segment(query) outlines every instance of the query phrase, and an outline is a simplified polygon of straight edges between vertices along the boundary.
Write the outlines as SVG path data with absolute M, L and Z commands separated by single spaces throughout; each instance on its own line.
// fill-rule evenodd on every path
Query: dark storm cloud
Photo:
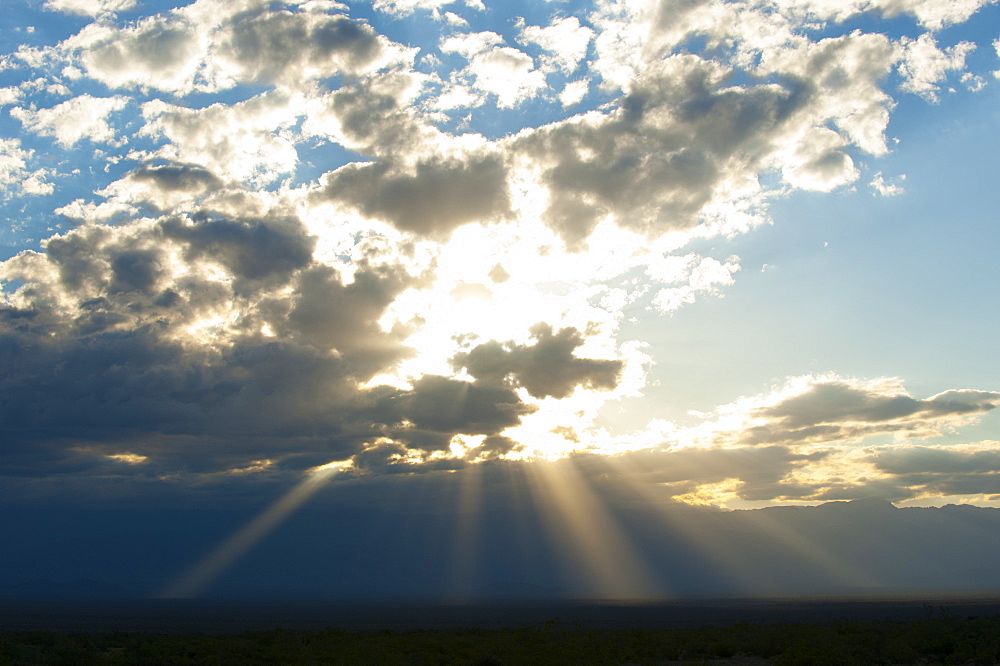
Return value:
M 341 441 L 354 402 L 360 399 L 350 374 L 336 361 L 311 349 L 276 343 L 242 343 L 221 354 L 195 352 L 168 341 L 156 326 L 51 342 L 7 333 L 0 337 L 4 349 L 3 418 L 7 449 L 87 448 L 90 444 L 110 454 L 125 450 L 154 457 L 157 469 L 207 469 L 229 460 L 246 463 L 266 452 L 278 458 L 290 451 L 326 450 L 333 459 L 353 454 L 360 442 Z M 262 437 L 271 437 L 266 446 L 247 444 Z
M 45 249 L 46 260 L 58 270 L 59 284 L 70 291 L 95 291 L 106 284 L 109 272 L 107 258 L 99 251 L 109 246 L 122 246 L 114 242 L 113 233 L 108 227 L 86 227 L 74 233 L 49 239 Z M 14 260 L 15 265 L 23 260 L 38 255 L 26 254 Z
M 530 345 L 502 344 L 494 340 L 477 346 L 468 352 L 457 355 L 453 360 L 455 367 L 465 367 L 478 383 L 522 387 L 534 398 L 566 398 L 578 386 L 594 389 L 610 390 L 616 388 L 623 365 L 623 361 L 577 358 L 573 351 L 584 343 L 584 337 L 576 328 L 568 327 L 555 332 L 549 324 L 539 323 L 530 330 L 536 343 Z
M 124 250 L 113 256 L 110 263 L 112 279 L 108 289 L 110 293 L 135 291 L 147 294 L 155 287 L 162 271 L 160 266 L 161 254 L 152 248 L 141 250 Z

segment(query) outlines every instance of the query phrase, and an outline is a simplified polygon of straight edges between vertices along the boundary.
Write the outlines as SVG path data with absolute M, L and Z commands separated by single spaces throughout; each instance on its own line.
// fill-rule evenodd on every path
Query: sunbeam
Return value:
M 536 504 L 545 520 L 558 549 L 574 574 L 584 579 L 577 581 L 577 589 L 586 590 L 586 594 L 595 599 L 629 599 L 664 598 L 666 591 L 660 589 L 649 569 L 616 519 L 569 459 L 556 462 L 536 461 L 527 465 L 527 473 L 531 481 Z
M 457 473 L 458 485 L 453 531 L 453 539 L 451 551 L 450 586 L 449 594 L 455 601 L 462 601 L 474 598 L 477 583 L 481 582 L 479 567 L 481 558 L 482 482 L 483 470 L 481 464 L 477 464 Z
M 755 572 L 745 556 L 731 545 L 726 535 L 706 528 L 695 511 L 714 511 L 708 507 L 690 507 L 670 498 L 671 491 L 658 484 L 651 484 L 644 479 L 642 467 L 635 459 L 621 456 L 607 456 L 601 461 L 610 467 L 628 490 L 637 496 L 642 505 L 650 507 L 655 518 L 666 527 L 677 532 L 685 543 L 690 546 L 721 575 L 728 577 L 727 585 L 741 593 L 752 593 L 760 572 Z M 667 586 L 671 581 L 667 572 Z
M 351 467 L 349 463 L 333 463 L 310 470 L 306 478 L 218 546 L 214 550 L 171 583 L 158 596 L 162 598 L 196 598 L 226 570 L 234 564 L 315 494 L 320 488 L 333 478 Z

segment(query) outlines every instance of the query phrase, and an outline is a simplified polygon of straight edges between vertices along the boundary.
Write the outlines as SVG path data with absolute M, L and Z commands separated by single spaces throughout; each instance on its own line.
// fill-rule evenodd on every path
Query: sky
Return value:
M 554 517 L 540 533 L 564 530 L 585 571 L 608 571 L 631 556 L 606 546 L 622 529 L 603 498 L 627 488 L 634 506 L 736 510 L 878 498 L 902 507 L 1000 506 L 1000 391 L 997 155 L 1000 149 L 1000 7 L 990 0 L 565 0 L 496 2 L 489 0 L 261 1 L 9 0 L 0 19 L 0 425 L 0 499 L 12 507 L 145 506 L 167 523 L 170 508 L 221 512 L 232 524 L 207 553 L 178 553 L 194 563 L 163 589 L 168 596 L 197 595 L 294 516 L 340 489 L 410 487 L 453 507 L 510 501 L 528 483 Z M 475 486 L 485 478 L 511 484 L 499 497 Z M 635 589 L 611 577 L 600 590 Z

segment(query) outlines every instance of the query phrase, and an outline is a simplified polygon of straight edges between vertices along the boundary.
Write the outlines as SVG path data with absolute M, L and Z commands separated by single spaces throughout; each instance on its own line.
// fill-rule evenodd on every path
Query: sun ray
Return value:
M 754 525 L 761 528 L 768 536 L 798 555 L 817 570 L 827 574 L 837 583 L 847 588 L 876 588 L 880 584 L 865 570 L 827 550 L 814 541 L 798 533 L 766 511 L 756 512 Z
M 350 463 L 332 463 L 310 470 L 306 478 L 240 529 L 225 540 L 205 557 L 168 585 L 158 597 L 164 598 L 192 598 L 200 596 L 207 587 L 289 517 L 330 480 L 350 468 Z
M 482 486 L 483 468 L 478 463 L 456 473 L 458 487 L 455 508 L 454 527 L 451 552 L 452 564 L 450 571 L 450 596 L 458 601 L 474 598 L 476 593 L 476 585 L 480 582 L 481 536 Z
M 585 577 L 576 587 L 595 599 L 627 599 L 664 598 L 665 594 L 627 535 L 611 512 L 576 468 L 570 459 L 558 462 L 536 461 L 527 467 L 532 489 L 557 546 L 573 573 Z
M 640 466 L 633 461 L 629 463 L 622 456 L 607 456 L 604 462 L 618 471 L 620 479 L 625 483 L 630 491 L 636 493 L 645 505 L 653 508 L 658 519 L 666 526 L 680 534 L 685 542 L 697 550 L 701 556 L 745 593 L 753 593 L 758 575 L 746 565 L 745 560 L 738 551 L 733 549 L 726 535 L 701 528 L 694 511 L 709 511 L 709 507 L 689 508 L 669 497 L 669 492 L 661 484 L 651 484 L 643 481 Z

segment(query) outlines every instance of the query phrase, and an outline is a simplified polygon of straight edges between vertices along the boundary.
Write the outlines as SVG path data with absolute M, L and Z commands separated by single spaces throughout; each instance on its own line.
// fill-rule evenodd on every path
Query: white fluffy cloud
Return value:
M 261 96 L 230 106 L 218 104 L 201 109 L 191 109 L 156 101 L 147 103 L 142 110 L 147 123 L 143 131 L 156 137 L 164 137 L 169 141 L 153 155 L 157 157 L 201 165 L 223 178 L 257 184 L 269 183 L 284 174 L 293 172 L 298 160 L 293 138 L 283 135 L 282 130 L 295 122 L 300 100 L 295 97 L 275 93 Z
M 647 272 L 652 279 L 664 283 L 681 285 L 660 289 L 653 298 L 653 305 L 661 312 L 671 312 L 687 304 L 694 303 L 699 294 L 718 294 L 720 288 L 734 283 L 733 275 L 740 270 L 738 257 L 731 257 L 724 263 L 710 257 L 702 257 L 692 254 L 681 256 L 669 256 L 658 262 L 649 264 Z
M 807 18 L 834 21 L 842 21 L 865 11 L 877 11 L 890 18 L 905 13 L 916 17 L 923 26 L 932 30 L 938 30 L 949 25 L 963 22 L 984 6 L 992 4 L 997 0 L 777 0 L 772 4 L 783 9 L 800 12 Z
M 897 180 L 901 182 L 895 183 L 887 181 L 881 172 L 876 172 L 873 176 L 870 185 L 871 189 L 876 195 L 886 197 L 897 196 L 904 193 L 905 191 L 901 183 L 906 178 L 905 174 L 899 176 Z
M 116 139 L 116 131 L 108 121 L 109 115 L 124 108 L 128 101 L 127 97 L 119 96 L 103 98 L 85 94 L 61 103 L 51 108 L 35 110 L 22 107 L 15 107 L 10 110 L 10 114 L 21 122 L 25 129 L 43 136 L 54 137 L 59 144 L 69 148 L 84 138 L 96 143 L 113 143 Z
M 564 107 L 570 107 L 581 102 L 588 92 L 590 87 L 590 82 L 585 79 L 568 82 L 559 96 L 560 101 Z
M 958 71 L 964 69 L 966 56 L 976 48 L 975 44 L 968 42 L 961 42 L 951 47 L 941 50 L 931 35 L 925 33 L 914 39 L 903 38 L 902 45 L 904 53 L 898 69 L 905 79 L 901 89 L 921 96 L 930 101 L 934 102 L 938 100 L 939 83 L 944 80 L 949 72 Z
M 54 188 L 53 184 L 47 180 L 49 173 L 45 168 L 32 170 L 27 166 L 34 154 L 31 150 L 23 149 L 17 139 L 6 139 L 0 138 L 0 200 L 21 194 L 31 194 L 38 195 L 51 193 Z
M 534 26 L 522 26 L 519 39 L 524 44 L 536 44 L 550 54 L 553 64 L 559 69 L 567 73 L 575 71 L 587 54 L 589 46 L 594 34 L 592 29 L 581 24 L 577 17 L 563 17 L 555 20 L 546 27 Z
M 11 86 L 0 88 L 0 106 L 10 105 L 18 101 L 22 95 L 22 91 L 16 87 Z
M 474 91 L 495 95 L 500 107 L 511 107 L 539 93 L 546 85 L 545 74 L 535 66 L 534 60 L 528 54 L 503 44 L 504 40 L 494 32 L 480 32 L 451 37 L 442 41 L 440 48 L 444 52 L 458 53 L 469 60 L 467 67 L 453 76 L 453 89 L 466 85 Z M 469 100 L 477 99 L 470 95 Z
M 399 16 L 405 16 L 419 10 L 433 11 L 434 16 L 440 16 L 440 10 L 445 6 L 453 4 L 456 0 L 375 0 L 373 7 L 377 10 Z M 464 4 L 470 8 L 482 11 L 486 8 L 481 0 L 463 0 Z
M 135 0 L 46 0 L 43 6 L 50 10 L 83 15 L 96 16 L 106 13 L 123 11 L 135 7 Z
M 196 88 L 195 80 L 208 50 L 208 41 L 205 32 L 181 15 L 152 17 L 131 28 L 117 29 L 104 25 L 94 24 L 72 41 L 81 48 L 81 60 L 89 75 L 111 87 L 141 86 L 183 93 Z

